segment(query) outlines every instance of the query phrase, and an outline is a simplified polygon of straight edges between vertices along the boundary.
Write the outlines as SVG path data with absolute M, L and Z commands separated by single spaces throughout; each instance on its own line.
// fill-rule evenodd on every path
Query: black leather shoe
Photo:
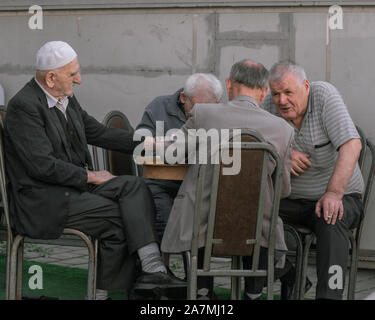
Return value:
M 152 273 L 142 272 L 136 281 L 133 290 L 134 294 L 144 297 L 152 297 L 155 299 L 162 297 L 177 299 L 186 299 L 187 291 L 187 285 L 186 281 L 176 277 L 168 270 L 168 274 L 160 272 Z

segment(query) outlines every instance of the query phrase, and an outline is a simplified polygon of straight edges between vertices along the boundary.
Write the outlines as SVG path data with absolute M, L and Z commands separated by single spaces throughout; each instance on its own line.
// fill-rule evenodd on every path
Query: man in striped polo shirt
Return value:
M 280 215 L 284 221 L 305 225 L 313 230 L 317 238 L 317 272 L 318 280 L 316 294 L 316 299 L 342 299 L 349 247 L 348 230 L 356 227 L 358 223 L 363 210 L 360 198 L 364 188 L 363 178 L 357 163 L 361 149 L 361 140 L 345 105 L 337 89 L 332 85 L 324 81 L 309 82 L 302 67 L 289 62 L 281 62 L 274 65 L 270 72 L 270 93 L 263 102 L 262 106 L 265 110 L 282 117 L 291 124 L 295 131 L 291 184 L 292 188 L 290 197 L 281 201 L 280 206 Z M 341 276 L 343 277 L 334 282 L 329 280 L 333 276 Z

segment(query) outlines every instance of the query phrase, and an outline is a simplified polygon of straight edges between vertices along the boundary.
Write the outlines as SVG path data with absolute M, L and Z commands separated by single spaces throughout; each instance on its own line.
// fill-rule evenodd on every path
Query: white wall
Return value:
M 304 66 L 311 80 L 326 80 L 326 20 L 328 7 L 318 7 L 210 8 L 184 8 L 162 9 L 149 7 L 145 9 L 84 10 L 77 5 L 80 10 L 45 11 L 43 30 L 29 30 L 28 25 L 29 15 L 26 10 L 17 11 L 11 9 L 14 2 L 5 1 L 1 10 L 7 4 L 9 11 L 0 11 L 0 82 L 5 90 L 6 102 L 32 77 L 35 52 L 45 42 L 51 40 L 61 40 L 69 42 L 77 51 L 82 69 L 83 84 L 76 88 L 76 94 L 83 107 L 100 120 L 109 110 L 117 109 L 127 114 L 133 126 L 137 126 L 146 105 L 156 96 L 171 93 L 182 87 L 185 79 L 193 70 L 215 73 L 223 82 L 233 62 L 246 57 L 262 62 L 268 69 L 276 60 L 293 59 Z M 375 109 L 373 105 L 373 85 L 375 78 L 373 58 L 375 50 L 375 6 L 344 7 L 344 29 L 331 31 L 331 62 L 329 66 L 331 81 L 340 91 L 355 122 L 361 127 L 371 140 L 375 140 Z M 372 195 L 369 212 L 365 225 L 362 248 L 375 250 L 375 217 L 372 213 L 375 203 Z M 197 14 L 197 47 L 193 48 L 193 14 Z M 21 1 L 18 8 L 26 5 L 27 1 Z M 193 58 L 196 53 L 195 65 Z

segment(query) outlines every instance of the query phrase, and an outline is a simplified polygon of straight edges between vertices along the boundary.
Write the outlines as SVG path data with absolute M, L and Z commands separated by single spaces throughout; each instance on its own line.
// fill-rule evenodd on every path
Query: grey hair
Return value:
M 273 65 L 270 71 L 270 81 L 274 81 L 277 82 L 281 80 L 287 72 L 289 72 L 293 73 L 298 80 L 302 83 L 305 80 L 307 80 L 306 74 L 304 68 L 299 65 L 293 62 L 289 61 L 283 61 L 277 63 Z
M 264 89 L 268 87 L 268 83 L 269 73 L 267 69 L 260 63 L 251 61 L 252 60 L 244 59 L 238 62 L 237 62 L 232 66 L 229 77 L 233 81 L 253 89 L 256 88 L 260 89 Z
M 185 83 L 184 87 L 184 91 L 185 95 L 191 98 L 197 94 L 205 90 L 205 94 L 210 98 L 215 98 L 218 102 L 221 98 L 223 93 L 223 88 L 221 82 L 217 78 L 217 77 L 212 74 L 196 73 L 189 76 Z

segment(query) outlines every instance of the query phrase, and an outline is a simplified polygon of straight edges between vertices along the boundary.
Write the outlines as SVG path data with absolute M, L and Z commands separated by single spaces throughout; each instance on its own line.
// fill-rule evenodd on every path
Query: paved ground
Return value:
M 87 268 L 87 251 L 85 248 L 75 247 L 69 247 L 45 245 L 33 245 L 27 244 L 25 250 L 25 259 L 39 262 L 50 263 L 63 266 L 68 266 L 80 268 Z M 358 273 L 356 289 L 356 300 L 362 300 L 375 290 L 375 269 L 359 269 Z M 170 259 L 170 266 L 177 276 L 183 277 L 183 265 L 181 255 L 172 255 Z M 308 276 L 313 283 L 313 286 L 306 295 L 306 298 L 314 299 L 315 295 L 316 276 L 314 265 L 309 265 L 308 272 Z M 215 287 L 230 288 L 230 283 L 228 278 L 221 278 L 217 277 L 215 280 Z M 221 268 L 230 264 L 229 259 L 219 258 L 212 258 L 215 264 L 215 268 Z M 280 284 L 278 280 L 275 285 L 275 292 L 276 294 L 280 292 Z

